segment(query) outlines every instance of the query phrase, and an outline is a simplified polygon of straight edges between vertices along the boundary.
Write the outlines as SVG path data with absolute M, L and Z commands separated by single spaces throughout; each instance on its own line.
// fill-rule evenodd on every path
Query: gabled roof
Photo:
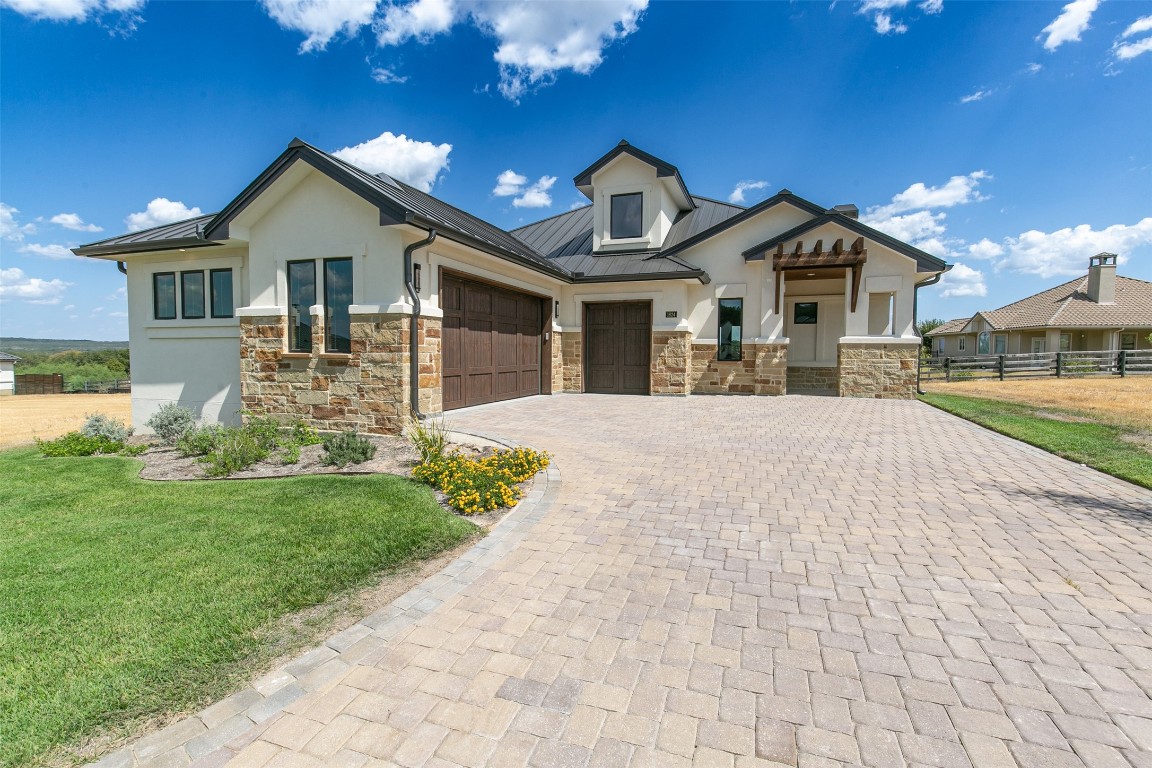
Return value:
M 820 215 L 789 230 L 773 237 L 743 252 L 744 258 L 749 261 L 764 259 L 767 252 L 773 250 L 779 245 L 795 239 L 828 223 L 832 223 L 883 245 L 900 254 L 916 260 L 918 272 L 944 272 L 950 267 L 943 260 L 885 234 L 833 209 L 824 212 Z
M 574 177 L 574 185 L 587 196 L 592 198 L 588 191 L 592 186 L 591 178 L 598 171 L 623 154 L 628 154 L 636 159 L 653 167 L 658 178 L 673 177 L 677 183 L 684 197 L 690 205 L 694 204 L 693 196 L 689 192 L 677 168 L 673 165 L 639 149 L 631 145 L 627 141 L 622 139 L 617 146 L 604 155 L 583 171 Z
M 208 214 L 102 240 L 72 249 L 76 255 L 83 256 L 126 253 L 157 250 L 157 243 L 164 243 L 165 249 L 188 248 L 217 245 L 203 238 L 202 231 L 217 214 Z
M 950 320 L 935 328 L 925 333 L 924 336 L 929 337 L 940 334 L 961 333 L 972 318 L 960 318 Z

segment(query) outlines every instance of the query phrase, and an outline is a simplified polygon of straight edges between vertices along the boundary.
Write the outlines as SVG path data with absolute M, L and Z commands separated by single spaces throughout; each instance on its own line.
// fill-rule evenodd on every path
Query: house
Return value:
M 986 355 L 1152 349 L 1148 336 L 1152 331 L 1152 283 L 1117 275 L 1117 255 L 1102 253 L 1090 258 L 1088 274 L 995 310 L 980 312 L 971 317 L 952 320 L 924 334 L 932 340 L 933 355 L 956 357 Z
M 15 380 L 14 367 L 15 363 L 20 361 L 20 358 L 6 353 L 0 352 L 0 396 L 14 395 L 15 391 Z
M 590 204 L 509 233 L 385 174 L 374 175 L 296 139 L 265 171 L 218 213 L 76 247 L 77 255 L 117 261 L 128 282 L 134 422 L 139 426 L 164 402 L 179 401 L 211 420 L 232 421 L 241 408 L 305 418 L 319 428 L 396 432 L 410 406 L 425 414 L 530 395 L 575 392 L 661 395 L 724 393 L 767 395 L 815 389 L 853 397 L 912 398 L 919 340 L 914 329 L 915 290 L 950 268 L 942 260 L 859 223 L 855 206 L 820 207 L 785 190 L 748 208 L 693 195 L 676 167 L 623 141 L 574 177 Z

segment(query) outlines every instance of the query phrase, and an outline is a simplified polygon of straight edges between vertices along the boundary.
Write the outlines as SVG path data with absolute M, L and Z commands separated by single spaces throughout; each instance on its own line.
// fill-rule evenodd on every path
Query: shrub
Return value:
M 272 416 L 249 416 L 244 424 L 243 429 L 249 434 L 267 451 L 273 451 L 280 442 L 281 426 Z
M 353 431 L 347 431 L 339 434 L 326 437 L 323 442 L 325 454 L 322 460 L 324 464 L 337 466 L 341 468 L 350 464 L 359 464 L 370 459 L 375 455 L 376 447 L 366 438 Z
M 405 434 L 409 442 L 418 453 L 423 464 L 443 457 L 448 443 L 447 437 L 449 430 L 447 423 L 441 419 L 435 420 L 421 421 L 412 414 L 406 419 Z
M 218 439 L 217 446 L 200 460 L 206 465 L 205 473 L 211 477 L 224 477 L 244 469 L 266 458 L 270 451 L 261 442 L 258 436 L 245 428 L 231 427 L 220 427 L 217 433 Z
M 90 456 L 98 454 L 115 454 L 124 449 L 124 444 L 120 441 L 116 441 L 100 435 L 87 435 L 82 432 L 73 431 L 51 441 L 43 441 L 37 438 L 36 442 L 43 455 L 49 457 Z
M 280 458 L 282 464 L 287 465 L 295 464 L 299 462 L 301 454 L 301 444 L 294 442 L 290 442 L 283 446 L 283 450 Z
M 98 413 L 87 415 L 86 420 L 80 432 L 89 437 L 102 437 L 111 441 L 123 443 L 132 434 L 133 429 L 113 417 Z
M 197 421 L 195 416 L 191 410 L 175 403 L 165 403 L 157 411 L 145 424 L 154 431 L 161 440 L 169 444 L 173 444 L 188 430 L 196 425 Z
M 292 442 L 299 446 L 317 445 L 323 443 L 323 438 L 315 427 L 308 424 L 301 419 L 297 419 L 291 426 L 290 439 Z
M 176 449 L 184 456 L 203 456 L 213 451 L 218 447 L 223 429 L 222 425 L 196 424 L 181 435 L 176 442 Z
M 444 492 L 451 506 L 464 514 L 476 514 L 517 505 L 523 491 L 517 484 L 527 480 L 550 464 L 549 454 L 524 448 L 517 449 L 501 451 L 480 459 L 470 459 L 458 453 L 451 453 L 421 464 L 414 468 L 413 477 Z

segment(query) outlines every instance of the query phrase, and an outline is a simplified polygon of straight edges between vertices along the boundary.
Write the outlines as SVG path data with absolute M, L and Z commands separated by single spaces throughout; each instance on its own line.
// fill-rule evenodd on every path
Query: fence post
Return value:
M 1062 374 L 1063 352 L 1056 352 L 1056 377 L 1060 378 Z
M 947 383 L 951 382 L 951 357 L 945 357 L 944 361 L 945 379 Z
M 1005 377 L 1005 355 L 998 355 L 998 368 L 999 380 L 1003 381 Z
M 1126 368 L 1127 354 L 1126 350 L 1120 350 L 1118 353 L 1118 362 L 1119 374 L 1122 378 L 1126 376 Z

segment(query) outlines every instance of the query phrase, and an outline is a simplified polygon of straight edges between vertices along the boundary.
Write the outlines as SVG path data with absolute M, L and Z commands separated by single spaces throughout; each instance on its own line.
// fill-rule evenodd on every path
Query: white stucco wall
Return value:
M 10 395 L 14 393 L 14 362 L 9 361 L 7 362 L 0 362 L 0 396 L 6 395 Z

